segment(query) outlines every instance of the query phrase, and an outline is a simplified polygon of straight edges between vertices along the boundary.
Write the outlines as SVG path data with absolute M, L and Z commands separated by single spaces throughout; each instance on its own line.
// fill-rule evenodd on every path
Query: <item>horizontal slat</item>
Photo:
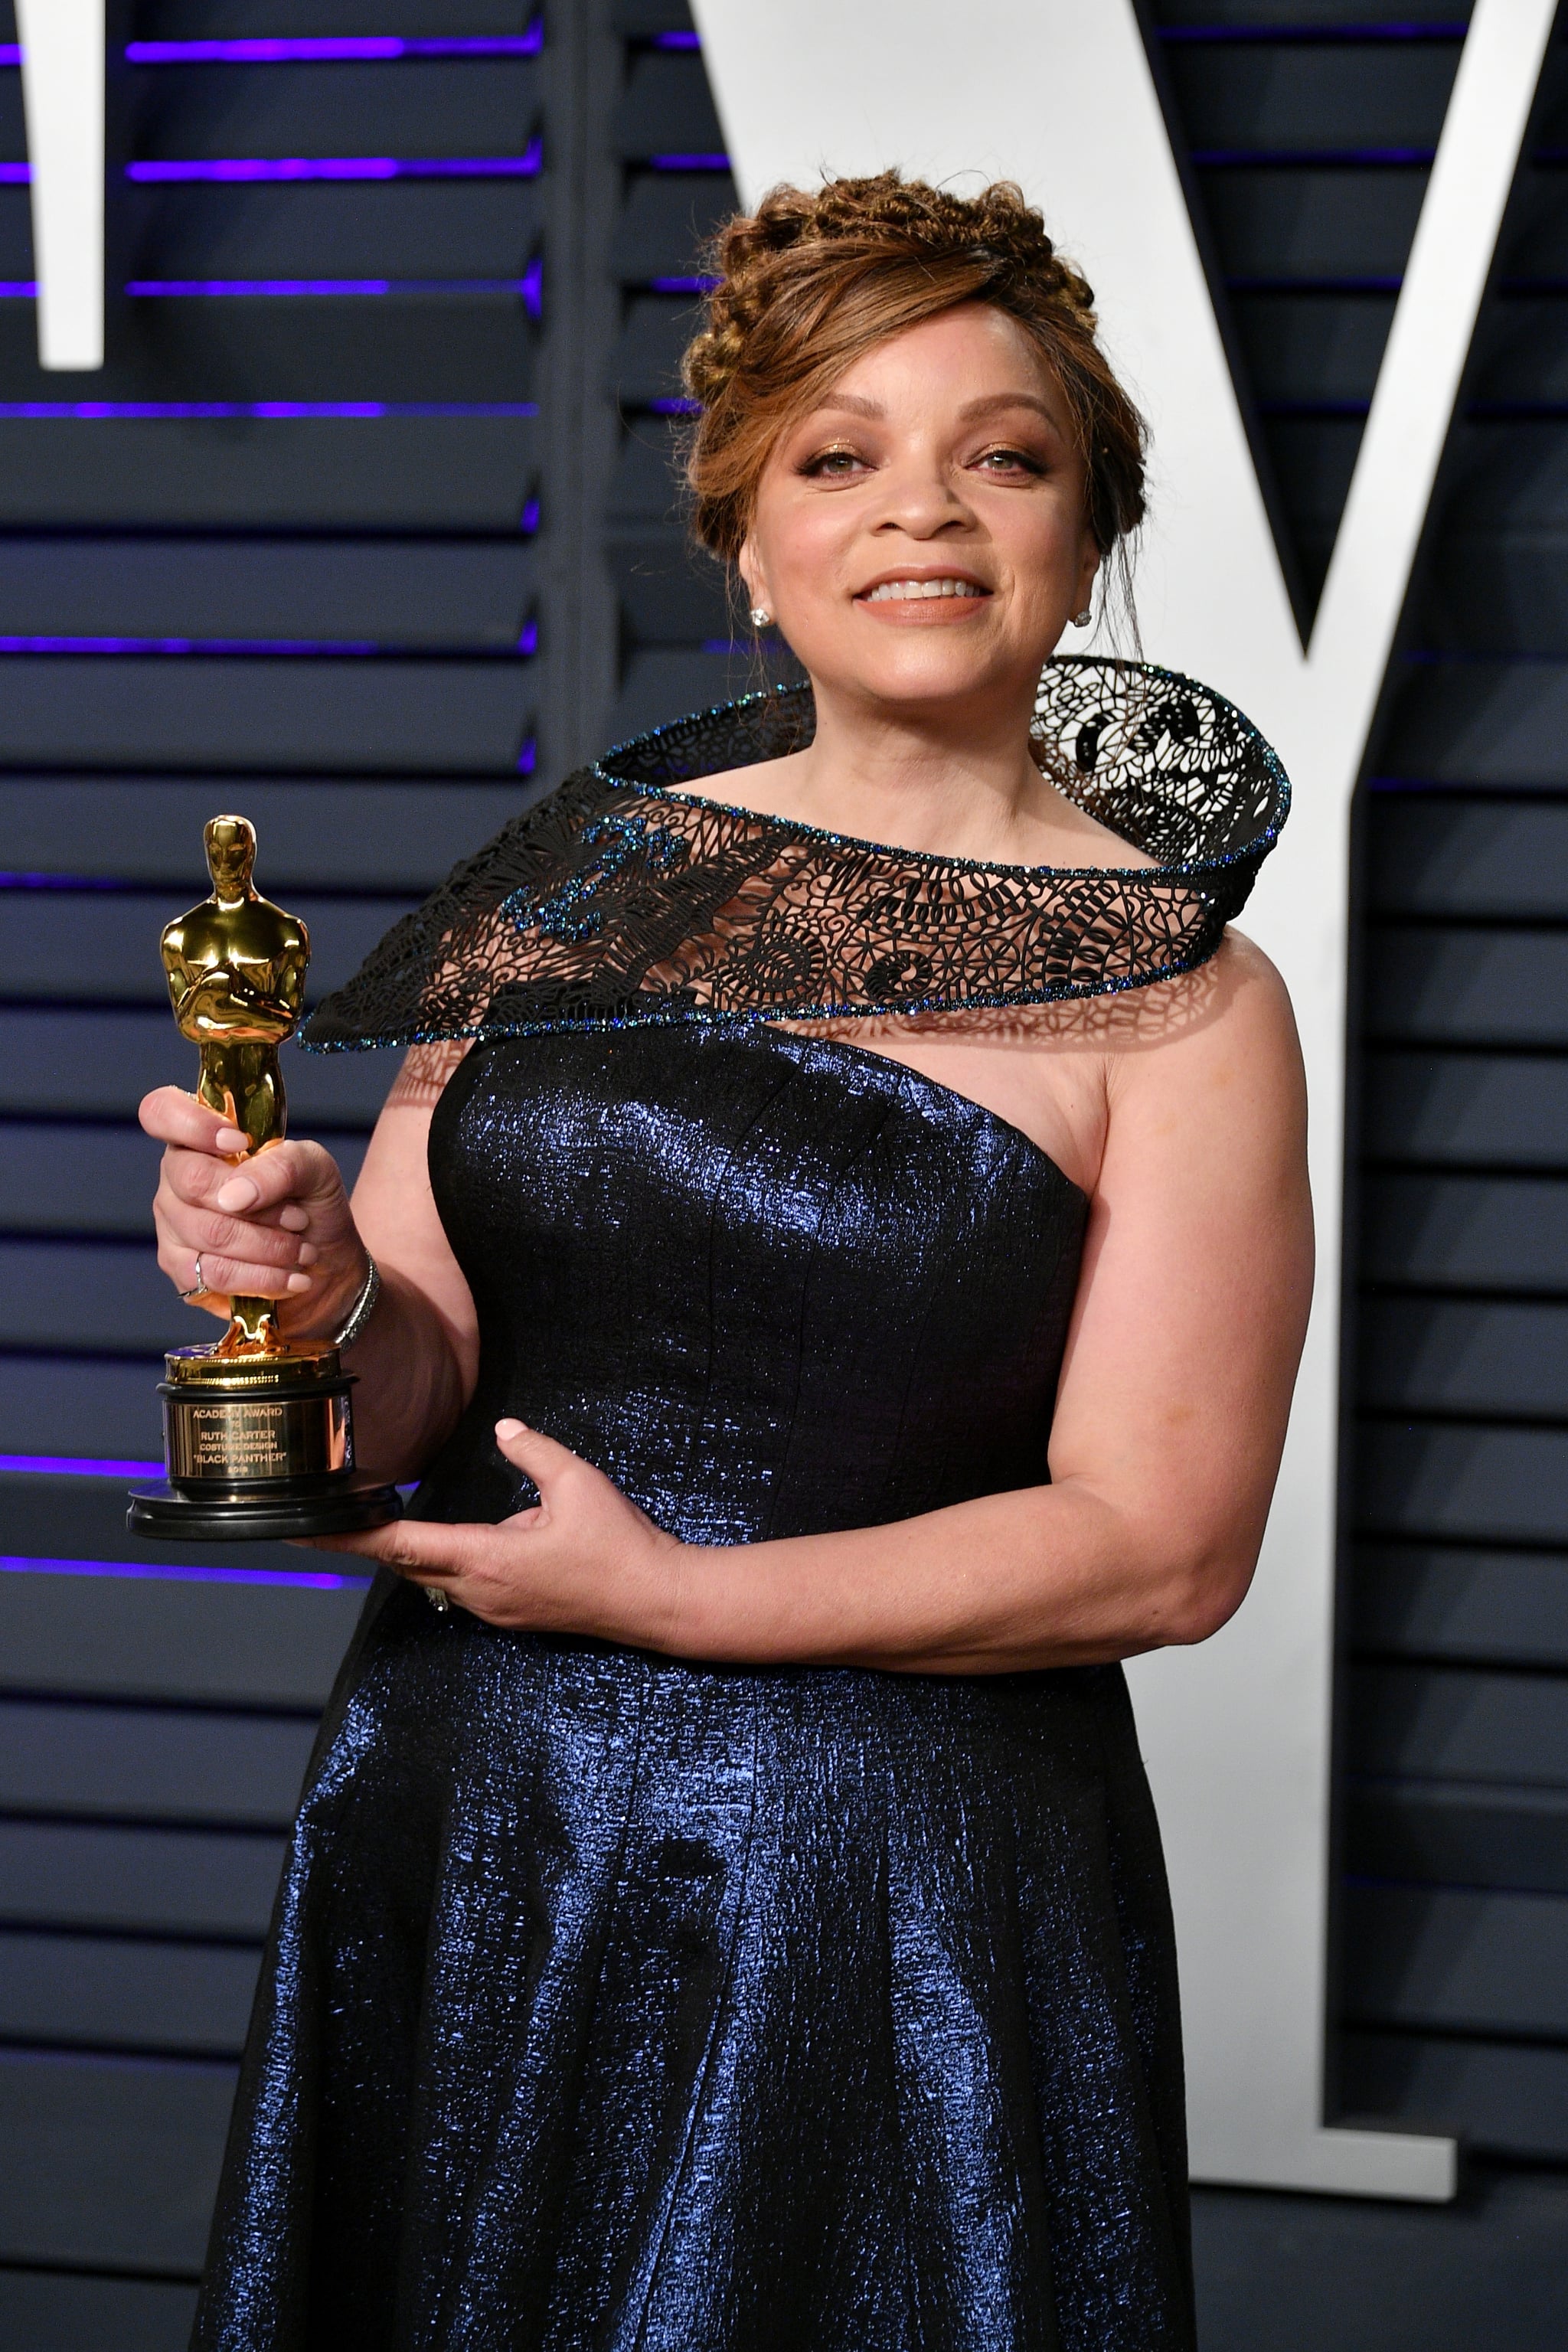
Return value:
M 138 22 L 141 37 L 170 39 L 351 34 L 363 26 L 363 12 L 350 0 L 150 0 Z M 399 37 L 447 35 L 453 29 L 449 0 L 377 0 L 376 28 Z M 521 35 L 535 18 L 534 0 L 465 0 L 463 25 L 474 34 Z
M 490 156 L 520 153 L 539 101 L 539 68 L 532 58 L 477 59 L 406 58 L 377 62 L 187 64 L 175 75 L 166 68 L 133 68 L 129 78 L 132 152 L 141 157 L 321 156 L 325 155 Z
M 1231 169 L 1200 171 L 1204 203 L 1227 271 L 1237 278 L 1331 278 L 1396 276 L 1404 269 L 1425 189 L 1425 173 L 1357 169 Z
M 1413 792 L 1373 792 L 1365 802 L 1368 854 L 1367 882 L 1371 905 L 1377 913 L 1490 917 L 1527 922 L 1532 918 L 1568 919 L 1568 803 L 1472 798 Z
M 282 1829 L 292 1820 L 313 1735 L 310 1721 L 73 1704 L 46 1705 L 9 1698 L 0 1703 L 0 1811 L 178 1822 L 216 1822 Z
M 1446 1287 L 1568 1293 L 1568 1181 L 1551 1180 L 1372 1175 L 1362 1183 L 1360 1269 L 1365 1280 Z
M 1233 307 L 1252 389 L 1263 402 L 1310 404 L 1370 399 L 1393 317 L 1394 297 L 1370 294 L 1292 293 L 1288 295 L 1237 293 Z
M 1371 1298 L 1362 1306 L 1358 1341 L 1358 1400 L 1363 1409 L 1545 1418 L 1568 1414 L 1568 1304 Z
M 205 280 L 321 278 L 519 278 L 542 232 L 542 184 L 517 179 L 437 181 L 407 179 L 379 184 L 165 184 L 130 186 L 119 199 L 131 279 Z M 26 191 L 4 192 L 20 203 L 0 204 L 0 238 L 11 210 L 24 226 Z M 511 124 L 507 145 L 516 152 L 519 125 Z
M 1356 1548 L 1349 1600 L 1351 1640 L 1361 1651 L 1454 1660 L 1568 1667 L 1568 1560 L 1548 1555 L 1364 1544 Z
M 672 533 L 682 530 L 685 496 L 682 479 L 682 419 L 645 415 L 631 418 L 623 436 L 605 509 L 610 526 L 634 532 L 658 523 Z
M 1568 1683 L 1548 1675 L 1506 1674 L 1405 1664 L 1355 1667 L 1350 1680 L 1350 1759 L 1355 1771 L 1376 1777 L 1394 1775 L 1568 1790 Z
M 258 885 L 269 895 L 345 887 L 352 889 L 424 893 L 529 804 L 534 792 L 530 779 L 510 776 L 502 782 L 363 782 L 347 777 L 173 779 L 23 775 L 0 777 L 0 862 L 12 872 L 172 883 L 184 875 L 195 887 L 203 878 L 202 829 L 210 815 L 237 805 L 258 828 Z
M 1358 1524 L 1364 1534 L 1500 1544 L 1537 1543 L 1568 1548 L 1568 1433 L 1441 1423 L 1408 1425 L 1373 1420 L 1358 1429 L 1356 1442 Z
M 1442 122 L 1458 55 L 1456 47 L 1404 43 L 1373 46 L 1178 47 L 1165 53 L 1182 123 L 1194 149 L 1300 152 L 1434 145 Z
M 1529 787 L 1561 786 L 1568 778 L 1568 665 L 1548 662 L 1525 664 L 1478 661 L 1447 665 L 1412 665 L 1400 686 L 1393 726 L 1382 762 L 1387 773 L 1450 783 Z
M 1507 1891 L 1568 1895 L 1568 1790 L 1503 1790 L 1487 1786 L 1419 1786 L 1384 1782 L 1359 1784 L 1350 1791 L 1346 1820 L 1346 1867 L 1355 1877 Z
M 1550 1169 L 1568 1162 L 1568 1059 L 1520 1055 L 1494 1057 L 1479 1053 L 1416 1052 L 1376 1052 L 1367 1055 L 1363 1085 L 1363 1150 L 1373 1159 L 1460 1168 L 1468 1166 Z
M 613 116 L 612 137 L 616 152 L 624 158 L 638 161 L 653 155 L 709 154 L 723 152 L 724 142 L 700 56 L 691 52 L 643 52 L 634 55 L 626 85 Z
M 12 1000 L 146 1002 L 168 1006 L 166 982 L 157 945 L 163 927 L 185 909 L 168 892 L 50 890 L 0 891 L 0 996 Z M 289 909 L 308 926 L 310 946 L 307 999 L 312 1002 L 346 981 L 398 918 L 419 901 L 412 898 L 336 898 L 295 893 Z M 189 1057 L 193 1076 L 197 1063 L 194 1048 Z
M 0 521 L 7 525 L 58 525 L 237 528 L 515 530 L 535 484 L 539 425 L 532 417 L 389 415 L 321 418 L 0 418 Z
M 1568 394 L 1568 315 L 1559 294 L 1544 299 L 1524 295 L 1499 302 L 1489 320 L 1473 389 L 1475 397 L 1484 401 L 1562 402 Z
M 1516 525 L 1508 531 L 1445 532 L 1421 606 L 1421 643 L 1442 651 L 1562 659 L 1568 652 L 1568 535 L 1559 527 L 1540 527 L 1527 534 Z
M 1550 1895 L 1481 1894 L 1391 1887 L 1352 1887 L 1345 1896 L 1345 1978 L 1350 2021 L 1359 2025 L 1561 2037 L 1568 2034 L 1568 1900 Z
M 0 2260 L 158 2271 L 195 2277 L 200 2271 L 235 2082 L 233 2066 L 60 2057 L 0 2051 Z
M 181 1576 L 123 1578 L 0 1572 L 0 1687 L 10 1692 L 319 1709 L 324 1704 L 363 1603 L 363 1586 L 351 1583 L 326 1590 L 302 1580 L 311 1573 L 353 1564 L 268 1545 L 182 1545 Z M 125 1534 L 123 1486 L 95 1479 L 110 1525 L 109 1537 L 94 1541 L 90 1513 L 74 1513 L 57 1496 L 47 1526 L 44 1497 L 18 1528 L 13 1479 L 0 1496 L 0 1531 L 16 1552 L 43 1550 L 68 1558 L 129 1559 L 151 1571 L 160 1564 L 159 1549 Z M 247 1574 L 270 1573 L 279 1580 L 269 1584 L 186 1581 L 190 1570 L 213 1560 Z M 301 1580 L 291 1586 L 281 1580 L 289 1570 Z
M 166 1011 L 96 1012 L 79 1008 L 51 1011 L 23 1008 L 7 1011 L 0 1024 L 0 1109 L 73 1116 L 132 1118 L 142 1095 L 159 1084 L 191 1085 L 192 1048 L 179 1034 Z M 311 1055 L 290 1045 L 282 1050 L 292 1130 L 306 1133 L 315 1122 L 335 1129 L 374 1121 L 396 1073 L 399 1056 L 392 1053 Z
M 195 2311 L 195 2288 L 155 2280 L 104 2278 L 47 2271 L 0 2270 L 0 2341 L 35 2352 L 185 2352 Z
M 519 539 L 441 544 L 399 541 L 162 540 L 139 536 L 132 539 L 0 539 L 0 636 L 330 644 L 478 651 L 514 651 L 532 610 L 538 586 L 532 547 Z
M 631 405 L 683 397 L 680 372 L 682 354 L 700 324 L 697 296 L 689 293 L 669 295 L 638 294 L 630 301 L 620 337 L 611 353 L 606 371 L 606 388 Z
M 1443 528 L 1435 556 L 1450 531 L 1500 537 L 1568 525 L 1568 417 L 1508 418 L 1461 419 L 1452 430 L 1449 456 L 1452 478 L 1442 509 Z M 1560 197 L 1562 179 L 1554 173 L 1552 184 Z
M 448 180 L 403 179 L 382 183 L 181 184 L 131 185 L 116 193 L 119 251 L 130 281 L 207 281 L 317 279 L 520 279 L 542 234 L 542 184 L 534 179 Z M 24 279 L 34 274 L 28 192 L 25 185 L 0 186 L 0 275 Z
M 702 251 L 722 222 L 740 209 L 737 189 L 728 173 L 637 174 L 632 180 L 612 238 L 610 266 L 622 283 L 640 284 L 658 278 L 694 275 L 700 268 Z
M 101 1455 L 157 1462 L 163 1450 L 161 1415 L 155 1390 L 160 1372 L 154 1360 L 72 1360 L 0 1353 L 0 1451 L 27 1455 L 91 1457 Z
M 708 641 L 723 641 L 742 633 L 745 625 L 732 610 L 724 574 L 716 564 L 693 556 L 681 536 L 668 529 L 661 533 L 613 534 L 605 544 L 609 568 L 629 637 L 639 646 L 701 646 Z
M 150 1233 L 150 1203 L 156 1182 L 160 1148 L 138 1128 L 7 1121 L 0 1117 L 0 1231 L 116 1234 L 144 1241 Z M 317 1138 L 333 1153 L 351 1188 L 363 1158 L 366 1139 L 361 1134 L 331 1135 L 317 1129 Z
M 131 1930 L 141 1934 L 247 1938 L 258 1942 L 266 1933 L 285 1849 L 278 1837 L 0 1821 L 0 1921 L 37 1929 Z
M 1352 2032 L 1341 2037 L 1341 2093 L 1346 2109 L 1405 2127 L 1456 2134 L 1479 2152 L 1559 2162 L 1568 2160 L 1568 2050 Z M 1557 2276 L 1557 2264 L 1545 2250 L 1559 2240 L 1563 2224 L 1560 2187 L 1551 2181 L 1549 2190 L 1558 2200 L 1542 2237 L 1531 2232 L 1528 2255 L 1517 2234 L 1510 2233 L 1500 2276 L 1516 2281 L 1539 2247 L 1542 2277 Z
M 1367 976 L 1363 1015 L 1367 1033 L 1381 1042 L 1561 1045 L 1568 1042 L 1568 931 L 1455 929 L 1384 925 L 1374 930 L 1368 943 Z
M 259 1955 L 255 1948 L 0 1932 L 0 2041 L 67 2049 L 153 2050 L 217 2057 L 239 2055 L 255 1990 Z
M 205 1342 L 223 1328 L 197 1308 L 184 1306 L 157 1266 L 151 1236 L 142 1242 L 87 1244 L 60 1241 L 0 1241 L 0 1348 L 76 1348 L 153 1356 L 165 1348 Z
M 324 769 L 398 772 L 511 773 L 533 731 L 534 674 L 526 661 L 37 657 L 6 656 L 0 677 L 0 762 L 64 766 Z
M 612 733 L 620 740 L 711 705 L 720 704 L 753 691 L 762 681 L 756 673 L 754 656 L 746 648 L 729 653 L 658 650 L 635 653 L 628 663 L 612 723 Z
M 517 403 L 531 400 L 538 338 L 521 297 L 510 292 L 405 293 L 357 299 L 324 297 L 143 298 L 132 304 L 129 331 L 111 349 L 105 368 L 85 380 L 45 373 L 37 365 L 32 305 L 19 301 L 0 302 L 0 399 L 9 402 L 57 402 L 85 397 L 109 402 L 269 402 Z

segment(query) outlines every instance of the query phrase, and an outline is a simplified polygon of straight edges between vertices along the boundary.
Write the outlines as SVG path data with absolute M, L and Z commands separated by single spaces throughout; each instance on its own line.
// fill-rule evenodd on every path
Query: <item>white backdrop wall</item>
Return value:
M 1321 1244 L 1316 1302 L 1278 1493 L 1254 1593 L 1234 1623 L 1204 1648 L 1136 1662 L 1130 1674 L 1171 1866 L 1181 1957 L 1194 2177 L 1207 2180 L 1438 2200 L 1454 2193 L 1454 2146 L 1436 2137 L 1324 2127 L 1322 2111 L 1328 1946 L 1329 1825 L 1350 810 L 1554 12 L 1555 0 L 1478 0 L 1310 643 L 1299 635 L 1132 0 L 693 0 L 710 80 L 743 198 L 776 183 L 890 165 L 962 187 L 1016 178 L 1097 289 L 1106 344 L 1153 426 L 1152 518 L 1139 563 L 1139 612 L 1148 655 L 1218 687 L 1278 744 L 1297 790 L 1293 820 L 1245 919 L 1287 977 L 1302 1034 L 1311 1101 L 1311 1169 Z

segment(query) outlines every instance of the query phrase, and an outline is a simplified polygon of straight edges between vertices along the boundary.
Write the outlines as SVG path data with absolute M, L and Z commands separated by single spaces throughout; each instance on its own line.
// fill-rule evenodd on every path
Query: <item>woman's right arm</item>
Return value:
M 335 1161 L 319 1143 L 291 1139 L 236 1167 L 243 1139 L 193 1097 L 171 1087 L 152 1092 L 141 1104 L 141 1124 L 165 1147 L 154 1211 L 160 1265 L 181 1291 L 191 1290 L 200 1254 L 207 1309 L 225 1320 L 228 1295 L 273 1297 L 283 1337 L 298 1345 L 331 1339 L 347 1319 L 374 1256 L 383 1283 L 375 1311 L 343 1360 L 360 1380 L 353 1402 L 358 1466 L 386 1479 L 407 1480 L 418 1475 L 455 1425 L 478 1378 L 478 1326 L 471 1295 L 445 1234 L 429 1185 L 426 1150 L 431 1116 L 450 1064 L 436 1078 L 421 1067 L 417 1048 L 380 1115 L 351 1204 Z

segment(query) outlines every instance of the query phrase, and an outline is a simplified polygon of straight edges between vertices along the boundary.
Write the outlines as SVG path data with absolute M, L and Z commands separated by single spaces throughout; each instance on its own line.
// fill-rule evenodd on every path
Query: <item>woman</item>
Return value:
M 313 1016 L 316 1045 L 412 1045 L 351 1202 L 321 1148 L 291 1141 L 235 1173 L 218 1119 L 171 1088 L 147 1098 L 143 1123 L 168 1144 L 156 1207 L 163 1265 L 176 1283 L 275 1297 L 300 1338 L 352 1326 L 362 1462 L 421 1487 L 409 1520 L 340 1545 L 384 1563 L 310 1773 L 252 2031 L 196 2342 L 232 2352 L 324 2346 L 780 2352 L 1146 2352 L 1194 2343 L 1174 1965 L 1159 1846 L 1118 1661 L 1223 1625 L 1250 1580 L 1280 1449 L 1310 1279 L 1301 1081 L 1288 1002 L 1263 956 L 1226 928 L 1284 813 L 1284 778 L 1247 723 L 1202 688 L 1131 666 L 1048 659 L 1142 511 L 1142 428 L 1096 344 L 1090 296 L 1010 187 L 965 202 L 892 176 L 776 194 L 724 234 L 708 322 L 689 353 L 697 527 L 811 679 L 625 746 L 498 837 Z

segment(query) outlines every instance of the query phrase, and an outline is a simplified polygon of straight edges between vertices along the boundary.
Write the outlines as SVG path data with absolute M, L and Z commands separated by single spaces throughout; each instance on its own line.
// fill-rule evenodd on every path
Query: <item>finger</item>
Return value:
M 156 1139 L 212 1156 L 225 1157 L 247 1149 L 247 1141 L 221 1116 L 195 1097 L 172 1086 L 164 1086 L 147 1094 L 139 1104 L 138 1119 L 144 1131 Z
M 353 1553 L 382 1562 L 416 1581 L 426 1581 L 451 1590 L 454 1581 L 473 1571 L 485 1547 L 495 1540 L 495 1528 L 482 1524 L 427 1522 L 404 1518 L 365 1531 L 313 1538 L 316 1548 Z
M 161 1241 L 176 1247 L 227 1255 L 285 1270 L 311 1267 L 320 1255 L 315 1244 L 274 1222 L 250 1221 L 224 1216 L 181 1202 L 171 1204 L 155 1197 L 153 1207 L 154 1226 Z
M 277 1144 L 247 1160 L 243 1168 L 219 1175 L 211 1195 L 216 1205 L 226 1212 L 248 1214 L 295 1201 L 305 1206 L 340 1194 L 343 1188 L 336 1163 L 321 1146 L 304 1140 Z
M 199 1296 L 287 1297 L 303 1297 L 313 1286 L 312 1276 L 303 1271 L 260 1264 L 242 1256 L 232 1256 L 209 1250 L 185 1248 L 158 1255 L 160 1265 L 184 1295 L 197 1290 L 196 1258 L 201 1260 Z
M 504 1417 L 494 1425 L 497 1446 L 506 1460 L 525 1472 L 539 1490 L 542 1503 L 548 1507 L 550 1492 L 568 1471 L 593 1468 L 579 1456 L 552 1438 L 511 1417 Z

